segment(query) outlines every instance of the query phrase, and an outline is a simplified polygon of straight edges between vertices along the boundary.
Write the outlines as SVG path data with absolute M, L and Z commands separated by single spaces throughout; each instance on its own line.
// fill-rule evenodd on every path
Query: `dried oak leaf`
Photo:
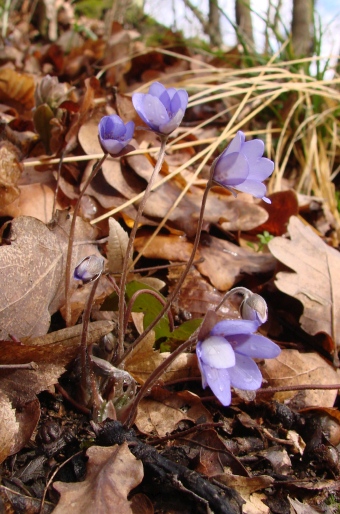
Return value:
M 114 511 L 120 514 L 132 514 L 131 505 L 127 498 L 129 492 L 143 480 L 143 465 L 131 453 L 126 442 L 120 446 L 116 445 L 109 447 L 92 446 L 87 452 L 89 459 L 87 466 L 87 473 L 85 481 L 78 483 L 68 483 L 58 482 L 54 483 L 54 487 L 61 495 L 58 505 L 53 512 L 57 514 L 94 514 L 108 514 Z
M 290 240 L 282 237 L 275 238 L 269 242 L 268 246 L 272 254 L 280 261 L 296 272 L 278 272 L 275 283 L 279 290 L 299 300 L 304 305 L 304 312 L 300 319 L 302 327 L 307 333 L 314 335 L 320 332 L 324 332 L 332 337 L 337 346 L 340 347 L 340 290 L 337 286 L 340 278 L 340 255 L 338 251 L 324 243 L 320 237 L 313 232 L 311 228 L 305 225 L 296 217 L 292 215 L 288 227 L 288 231 L 290 235 Z
M 324 359 L 318 354 L 313 352 L 309 353 L 301 353 L 296 350 L 283 349 L 277 358 L 266 360 L 260 367 L 262 375 L 269 382 L 271 387 L 283 386 L 291 386 L 303 384 L 318 385 L 339 384 L 340 372 L 335 370 L 333 366 Z M 281 392 L 275 393 L 274 397 L 277 401 L 288 404 L 292 409 L 301 409 L 312 406 L 321 407 L 333 407 L 335 401 L 337 396 L 337 390 L 311 390 Z
M 197 264 L 197 268 L 203 275 L 208 277 L 212 285 L 221 291 L 228 291 L 244 274 L 263 273 L 267 273 L 274 270 L 275 262 L 272 256 L 267 254 L 258 254 L 249 249 L 239 247 L 227 241 L 206 234 L 202 239 L 199 248 L 200 255 L 204 258 L 203 262 Z
M 10 334 L 18 338 L 43 335 L 48 331 L 51 314 L 55 313 L 64 303 L 64 277 L 70 220 L 61 216 L 60 222 L 51 229 L 39 220 L 31 217 L 20 217 L 13 220 L 10 227 L 10 234 L 6 237 L 11 241 L 10 245 L 0 247 L 0 277 L 2 292 L 0 300 L 0 339 L 6 340 Z M 76 242 L 93 240 L 96 230 L 80 219 L 76 223 Z M 95 247 L 89 244 L 75 245 L 72 263 L 72 268 L 85 256 L 95 252 Z

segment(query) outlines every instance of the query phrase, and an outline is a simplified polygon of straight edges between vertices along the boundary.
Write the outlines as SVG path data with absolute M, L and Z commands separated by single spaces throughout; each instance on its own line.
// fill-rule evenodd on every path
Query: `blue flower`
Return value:
M 108 153 L 112 156 L 116 156 L 125 149 L 131 140 L 134 132 L 134 122 L 130 121 L 125 124 L 119 116 L 115 114 L 109 116 L 105 116 L 100 120 L 98 128 L 99 136 L 99 141 L 104 152 Z
M 85 283 L 91 282 L 98 278 L 101 274 L 103 270 L 104 266 L 104 259 L 97 255 L 93 254 L 81 260 L 74 270 L 74 279 L 81 280 Z
M 258 321 L 252 320 L 224 320 L 216 324 L 205 339 L 197 343 L 196 352 L 202 377 L 202 385 L 204 389 L 208 385 L 222 404 L 226 406 L 231 403 L 231 386 L 245 390 L 255 390 L 261 387 L 262 375 L 253 358 L 273 358 L 279 355 L 281 350 L 277 345 L 265 337 L 254 333 L 259 325 Z
M 188 93 L 185 89 L 166 88 L 157 81 L 151 85 L 147 94 L 139 93 L 134 93 L 132 97 L 132 101 L 135 109 L 140 117 L 152 130 L 165 135 L 169 134 L 175 130 L 180 124 L 184 116 L 188 101 Z
M 228 146 L 214 162 L 212 168 L 214 182 L 232 191 L 235 190 L 251 194 L 256 198 L 260 198 L 266 202 L 271 203 L 269 199 L 264 196 L 266 193 L 266 187 L 262 182 L 270 176 L 274 169 L 274 164 L 270 159 L 262 157 L 264 150 L 264 144 L 262 140 L 256 139 L 246 142 L 244 133 L 239 130 Z

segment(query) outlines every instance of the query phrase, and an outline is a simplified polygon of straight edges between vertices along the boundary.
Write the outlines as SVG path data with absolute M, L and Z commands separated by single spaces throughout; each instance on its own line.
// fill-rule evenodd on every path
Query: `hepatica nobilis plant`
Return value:
M 142 197 L 129 238 L 123 263 L 119 284 L 115 286 L 118 291 L 118 344 L 114 365 L 123 367 L 127 356 L 170 309 L 173 301 L 178 293 L 193 262 L 200 238 L 206 201 L 210 188 L 216 185 L 224 187 L 236 195 L 237 191 L 246 192 L 267 202 L 265 181 L 274 169 L 273 161 L 263 157 L 264 145 L 260 139 L 245 141 L 244 133 L 239 131 L 219 157 L 212 164 L 210 175 L 203 198 L 193 250 L 184 270 L 174 289 L 168 296 L 161 311 L 149 325 L 147 329 L 126 350 L 125 345 L 125 332 L 127 316 L 127 308 L 125 296 L 126 283 L 133 250 L 133 244 L 144 208 L 164 159 L 167 141 L 171 133 L 177 129 L 182 121 L 188 104 L 188 93 L 184 89 L 168 88 L 156 81 L 150 87 L 147 93 L 133 93 L 132 102 L 139 116 L 147 126 L 147 130 L 155 131 L 161 142 L 159 153 L 153 172 Z M 203 387 L 209 386 L 224 406 L 231 403 L 231 387 L 249 390 L 258 389 L 261 385 L 262 377 L 254 358 L 274 358 L 280 353 L 278 346 L 265 337 L 255 333 L 258 328 L 267 318 L 267 306 L 262 298 L 243 288 L 235 288 L 245 296 L 239 311 L 243 319 L 218 321 L 204 337 L 199 339 L 197 346 L 197 357 L 202 376 Z M 81 192 L 81 197 L 90 181 L 101 166 L 107 155 L 118 157 L 131 150 L 130 143 L 133 137 L 134 124 L 131 120 L 125 124 L 117 114 L 102 117 L 98 129 L 98 136 L 104 155 L 94 168 L 90 178 Z M 189 339 L 176 348 L 147 379 L 132 402 L 124 420 L 126 425 L 131 426 L 139 402 L 177 356 L 197 341 L 198 334 L 194 333 Z M 91 262 L 84 261 L 77 269 L 77 274 L 87 278 Z M 74 220 L 79 203 L 79 199 L 74 214 Z

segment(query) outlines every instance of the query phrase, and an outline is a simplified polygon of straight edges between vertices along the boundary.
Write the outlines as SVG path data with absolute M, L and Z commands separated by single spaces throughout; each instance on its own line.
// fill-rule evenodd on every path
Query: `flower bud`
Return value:
M 74 272 L 74 276 L 77 280 L 81 280 L 85 283 L 90 282 L 98 278 L 101 274 L 103 270 L 104 264 L 104 258 L 94 254 L 84 258 L 76 267 Z
M 55 76 L 46 75 L 40 82 L 36 87 L 34 96 L 35 98 L 35 106 L 38 107 L 41 105 L 46 104 L 53 110 L 57 108 L 67 97 L 69 91 L 67 85 L 64 83 L 59 83 L 58 78 Z
M 241 304 L 240 308 L 240 312 L 243 319 L 256 321 L 260 324 L 265 323 L 268 317 L 267 305 L 264 299 L 258 294 L 253 293 L 250 295 L 245 297 Z

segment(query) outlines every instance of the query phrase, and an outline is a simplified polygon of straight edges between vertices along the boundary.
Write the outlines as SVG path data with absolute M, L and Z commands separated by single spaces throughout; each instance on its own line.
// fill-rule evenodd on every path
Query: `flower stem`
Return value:
M 193 263 L 200 239 L 203 222 L 204 213 L 208 194 L 213 184 L 212 177 L 210 177 L 203 195 L 201 207 L 195 239 L 192 252 L 190 257 L 183 272 L 178 281 L 175 288 L 169 296 L 165 305 L 162 310 L 154 320 L 141 335 L 137 338 L 133 344 L 129 346 L 122 358 L 116 364 L 117 366 L 126 359 L 126 358 L 155 326 L 160 320 L 167 312 L 171 306 L 174 299 L 178 293 Z
M 88 328 L 92 306 L 95 294 L 99 281 L 102 272 L 102 270 L 94 280 L 88 297 L 85 310 L 83 316 L 83 322 L 81 338 L 80 350 L 81 372 L 81 388 L 83 396 L 86 400 L 87 395 L 88 379 L 89 375 L 91 379 L 91 386 L 93 390 L 93 382 L 91 374 L 92 371 L 90 362 L 88 364 L 87 347 L 87 340 Z M 96 392 L 92 390 L 92 401 L 96 402 L 97 398 Z
M 88 186 L 100 169 L 106 158 L 107 158 L 108 154 L 106 152 L 102 157 L 96 164 L 93 168 L 92 171 L 80 193 L 76 204 L 74 210 L 70 229 L 67 254 L 65 276 L 65 316 L 66 326 L 71 326 L 71 320 L 70 289 L 72 270 L 71 271 L 72 263 L 72 256 L 74 239 L 76 222 L 77 216 L 79 209 L 81 200 Z
M 125 290 L 127 279 L 129 263 L 131 259 L 133 250 L 133 245 L 140 220 L 148 198 L 155 180 L 162 166 L 165 154 L 165 150 L 168 137 L 166 134 L 161 137 L 161 146 L 155 167 L 138 208 L 137 214 L 130 235 L 126 251 L 126 255 L 123 263 L 123 267 L 120 282 L 119 305 L 118 310 L 119 314 L 118 327 L 118 358 L 122 357 L 124 350 L 124 335 L 125 337 L 124 323 L 126 307 L 125 302 Z
M 125 420 L 122 420 L 127 428 L 131 428 L 134 421 L 138 406 L 143 397 L 147 394 L 155 383 L 174 360 L 189 347 L 196 342 L 197 337 L 199 333 L 200 328 L 198 328 L 190 337 L 188 340 L 183 343 L 166 358 L 153 372 L 146 380 L 139 391 L 127 413 Z

